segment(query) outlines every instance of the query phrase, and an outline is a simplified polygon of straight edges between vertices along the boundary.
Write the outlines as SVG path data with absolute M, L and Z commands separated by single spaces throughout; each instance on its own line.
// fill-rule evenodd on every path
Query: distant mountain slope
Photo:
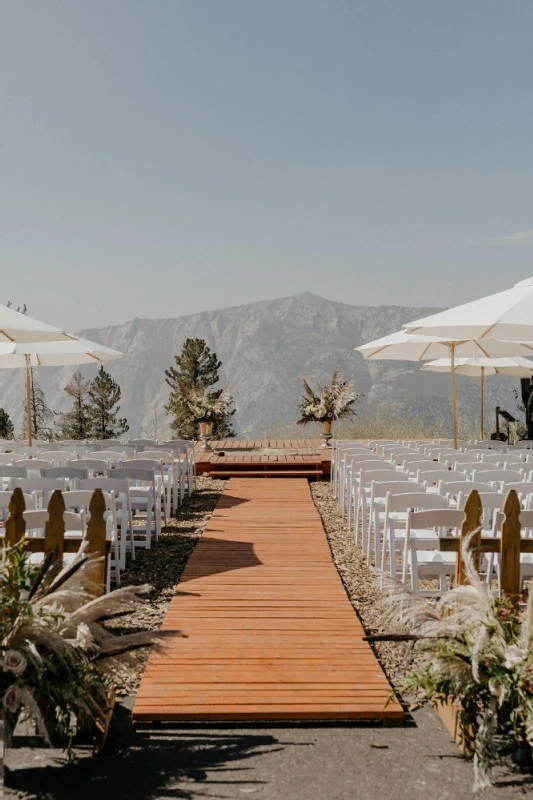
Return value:
M 411 308 L 399 306 L 362 307 L 333 301 L 305 292 L 290 297 L 171 319 L 135 319 L 121 325 L 81 331 L 83 336 L 125 352 L 128 357 L 109 365 L 109 370 L 122 387 L 121 413 L 128 418 L 132 435 L 151 431 L 154 426 L 154 409 L 159 409 L 158 434 L 165 435 L 162 408 L 168 396 L 164 373 L 187 337 L 203 337 L 223 362 L 222 382 L 229 382 L 237 407 L 235 422 L 240 437 L 250 437 L 289 430 L 298 415 L 297 404 L 301 395 L 301 377 L 305 376 L 311 383 L 327 381 L 337 365 L 346 376 L 354 374 L 356 389 L 365 395 L 362 406 L 372 405 L 400 397 L 447 396 L 448 376 L 418 372 L 421 364 L 405 362 L 366 361 L 353 349 L 359 345 L 399 329 L 402 324 L 436 310 L 428 308 Z M 0 371 L 0 402 L 20 424 L 23 393 L 23 377 L 9 370 Z M 62 388 L 75 370 L 69 368 L 60 370 L 41 369 L 40 380 L 52 408 L 59 411 L 69 405 Z M 462 381 L 463 390 L 473 401 L 477 390 L 476 381 Z M 81 371 L 92 378 L 96 370 L 90 366 Z

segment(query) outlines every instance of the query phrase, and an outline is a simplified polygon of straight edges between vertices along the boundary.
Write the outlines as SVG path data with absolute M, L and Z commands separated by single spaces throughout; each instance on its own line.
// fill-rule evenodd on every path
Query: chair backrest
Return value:
M 84 459 L 79 459 L 68 466 L 75 464 L 76 469 L 80 468 L 84 468 L 96 472 L 107 472 L 110 468 L 110 463 L 108 460 L 95 458 L 82 458 Z
M 162 470 L 162 461 L 155 459 L 145 459 L 140 457 L 135 457 L 124 462 L 117 469 L 122 468 L 129 469 L 130 467 L 137 470 L 146 469 L 160 473 Z M 115 474 L 116 470 L 113 471 Z
M 49 477 L 52 478 L 82 479 L 88 478 L 88 469 L 68 466 L 59 466 L 57 467 L 52 467 L 41 470 L 41 476 L 45 478 Z
M 428 459 L 424 459 L 419 452 L 412 452 L 410 453 L 404 453 L 396 455 L 390 460 L 395 464 L 407 466 L 412 462 L 418 462 L 426 460 L 429 464 L 434 463 Z
M 372 468 L 367 470 L 362 470 L 359 472 L 361 484 L 367 486 L 371 485 L 373 481 L 396 480 L 402 480 L 402 474 L 405 474 L 405 480 L 409 479 L 406 473 L 398 473 L 397 471 L 385 468 L 379 469 L 374 469 Z
M 442 496 L 419 491 L 402 494 L 394 494 L 390 493 L 387 497 L 387 506 L 389 511 L 404 511 L 410 509 L 443 509 L 449 507 L 447 499 Z
M 399 494 L 425 492 L 424 487 L 420 484 L 409 481 L 386 481 L 374 480 L 372 483 L 373 498 L 385 498 L 389 493 L 394 495 Z
M 31 478 L 22 478 L 14 477 L 11 482 L 12 484 L 12 489 L 18 487 L 27 492 L 41 491 L 48 492 L 52 492 L 58 489 L 63 492 L 65 489 L 65 480 L 60 478 L 45 478 L 41 477 Z
M 68 508 L 83 508 L 88 510 L 93 496 L 93 491 L 89 490 L 76 490 L 78 489 L 64 493 L 64 498 L 65 506 Z M 102 491 L 107 510 L 114 508 L 114 492 L 110 491 Z
M 77 486 L 77 490 L 89 490 L 93 493 L 96 487 L 108 492 L 112 491 L 116 494 L 129 494 L 129 479 L 121 479 L 98 477 L 78 481 Z
M 154 439 L 146 439 L 141 438 L 137 439 L 129 439 L 128 444 L 137 448 L 142 448 L 144 447 L 149 448 L 156 448 L 158 445 L 158 441 Z
M 152 459 L 160 461 L 167 464 L 174 462 L 175 455 L 171 451 L 167 451 L 155 449 L 151 450 L 144 450 L 138 454 L 140 458 L 147 459 Z M 136 460 L 134 456 L 131 460 L 132 461 Z
M 58 466 L 67 465 L 68 461 L 78 458 L 76 453 L 63 450 L 50 450 L 48 451 L 39 451 L 39 458 L 53 462 L 53 466 Z
M 481 456 L 481 463 L 483 464 L 487 463 L 488 464 L 503 464 L 504 458 L 506 454 L 498 453 L 484 452 Z
M 433 510 L 410 510 L 408 513 L 408 525 L 411 530 L 434 528 L 453 528 L 460 529 L 464 518 L 464 512 L 459 509 L 442 508 Z
M 523 482 L 505 482 L 503 487 L 506 494 L 511 490 L 515 490 L 519 495 L 527 495 L 533 493 L 533 482 L 529 481 L 525 481 Z
M 34 455 L 36 456 L 38 450 L 44 449 L 35 444 L 30 446 L 26 443 L 22 442 L 18 442 L 13 444 L 13 453 L 24 454 L 27 456 Z
M 155 468 L 138 468 L 131 466 L 133 467 L 120 467 L 113 470 L 113 477 L 117 479 L 130 479 L 130 488 L 133 488 L 133 482 L 145 482 L 153 484 L 155 477 Z
M 446 494 L 452 496 L 465 492 L 469 494 L 472 490 L 476 490 L 479 492 L 490 492 L 495 491 L 490 483 L 470 481 L 461 481 L 444 483 L 442 481 L 439 483 L 438 494 Z
M 359 457 L 351 458 L 351 457 L 346 460 L 346 467 L 350 468 L 351 467 L 354 472 L 356 472 L 367 467 L 370 468 L 377 468 L 381 465 L 385 469 L 391 470 L 392 466 L 390 462 L 385 462 L 382 458 L 376 456 L 372 457 L 357 458 Z
M 0 508 L 4 509 L 8 509 L 13 495 L 13 491 L 9 490 L 10 491 L 0 491 Z M 35 508 L 35 503 L 33 495 L 27 493 L 23 493 L 25 503 L 25 507 L 30 510 Z
M 126 456 L 126 451 L 101 450 L 89 453 L 88 458 L 100 459 L 106 460 L 110 462 L 115 463 L 125 460 Z
M 17 466 L 25 468 L 26 472 L 33 471 L 41 471 L 47 468 L 53 467 L 53 463 L 51 460 L 47 460 L 39 458 L 33 459 L 25 459 L 21 461 L 17 462 Z
M 430 471 L 443 471 L 443 464 L 441 463 L 428 460 L 424 460 L 419 458 L 420 459 L 409 462 L 410 463 L 406 464 L 406 468 L 409 472 L 414 474 L 420 470 L 425 472 Z
M 17 463 L 17 462 L 25 460 L 24 454 L 18 454 L 10 452 L 11 453 L 0 453 L 0 465 L 9 465 Z
M 425 483 L 428 485 L 435 485 L 441 482 L 445 483 L 466 480 L 466 473 L 456 472 L 458 471 L 442 470 L 434 470 L 432 469 L 427 471 L 419 470 L 417 474 L 417 481 L 420 483 Z
M 0 478 L 26 478 L 26 472 L 25 468 L 17 466 L 4 465 L 0 465 Z
M 519 482 L 522 476 L 521 472 L 517 470 L 494 469 L 490 470 L 484 469 L 475 469 L 472 476 L 474 481 L 479 480 L 486 482 L 493 482 L 510 481 Z
M 49 513 L 47 509 L 41 509 L 37 510 L 28 510 L 24 511 L 23 516 L 26 523 L 26 531 L 36 529 L 43 529 L 46 525 L 49 519 Z M 67 530 L 71 530 L 83 532 L 85 529 L 85 519 L 84 515 L 70 511 L 63 511 L 63 521 Z

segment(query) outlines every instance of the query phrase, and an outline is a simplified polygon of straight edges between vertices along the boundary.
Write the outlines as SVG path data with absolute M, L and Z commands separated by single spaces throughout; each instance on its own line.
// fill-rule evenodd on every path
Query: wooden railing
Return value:
M 65 525 L 63 517 L 65 510 L 65 503 L 61 490 L 54 490 L 47 507 L 49 518 L 45 527 L 44 537 L 26 537 L 26 523 L 24 518 L 25 504 L 23 493 L 20 488 L 16 488 L 13 493 L 9 507 L 9 516 L 5 524 L 5 544 L 11 547 L 23 539 L 27 552 L 48 554 L 53 553 L 52 562 L 62 560 L 65 553 L 76 553 L 82 548 L 84 556 L 102 556 L 91 558 L 84 569 L 83 584 L 86 591 L 96 596 L 104 594 L 106 585 L 107 555 L 110 549 L 110 544 L 106 539 L 105 502 L 102 491 L 98 489 L 94 491 L 89 507 L 90 516 L 85 536 L 81 539 L 65 537 Z
M 510 490 L 503 507 L 504 517 L 500 536 L 481 536 L 482 503 L 478 492 L 474 489 L 468 497 L 465 506 L 465 516 L 459 537 L 442 537 L 439 541 L 440 551 L 458 553 L 456 569 L 455 584 L 467 583 L 462 551 L 465 538 L 475 532 L 470 542 L 470 548 L 473 552 L 474 562 L 479 570 L 481 553 L 498 553 L 500 558 L 500 589 L 502 594 L 510 598 L 514 603 L 518 603 L 521 597 L 520 586 L 520 553 L 533 553 L 533 539 L 522 538 L 520 516 L 522 511 L 516 490 Z

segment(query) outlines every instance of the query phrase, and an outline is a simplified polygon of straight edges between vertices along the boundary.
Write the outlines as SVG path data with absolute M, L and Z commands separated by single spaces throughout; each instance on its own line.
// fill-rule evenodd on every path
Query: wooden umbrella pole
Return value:
M 480 426 L 481 442 L 484 438 L 484 386 L 485 368 L 481 366 L 480 383 Z
M 456 397 L 455 365 L 455 344 L 451 344 L 450 347 L 451 373 L 451 401 L 452 413 L 454 449 L 457 449 L 457 420 Z
M 26 365 L 26 391 L 27 413 L 27 423 L 28 445 L 32 447 L 32 414 L 31 391 L 31 378 L 30 359 L 29 355 L 25 355 Z

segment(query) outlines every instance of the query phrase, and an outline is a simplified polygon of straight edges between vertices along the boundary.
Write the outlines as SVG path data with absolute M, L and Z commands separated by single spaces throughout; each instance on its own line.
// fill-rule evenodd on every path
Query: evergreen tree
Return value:
M 83 379 L 82 374 L 78 371 L 74 373 L 71 381 L 65 385 L 64 390 L 73 401 L 72 407 L 69 411 L 61 413 L 59 420 L 61 438 L 77 440 L 83 440 L 89 438 L 91 429 L 91 421 L 89 415 L 89 405 L 87 401 L 91 382 Z
M 214 386 L 219 380 L 219 370 L 222 365 L 218 359 L 216 353 L 212 353 L 205 340 L 188 338 L 183 345 L 181 354 L 175 357 L 176 367 L 172 366 L 165 371 L 166 381 L 171 390 L 168 402 L 164 409 L 173 417 L 171 428 L 179 438 L 190 439 L 197 439 L 199 435 L 199 424 L 197 420 L 191 417 L 183 398 L 183 388 L 189 389 Z M 234 409 L 214 420 L 213 437 L 217 439 L 224 439 L 234 437 L 235 433 L 232 427 L 231 418 L 235 413 Z M 221 397 L 222 389 L 210 393 L 213 398 Z
M 121 390 L 119 386 L 105 370 L 102 365 L 96 377 L 92 382 L 87 393 L 89 398 L 88 411 L 90 423 L 90 436 L 96 439 L 104 439 L 117 437 L 128 431 L 129 427 L 125 418 L 118 418 L 118 413 L 121 408 L 117 405 L 121 397 Z
M 7 439 L 9 440 L 14 439 L 14 426 L 12 421 L 8 413 L 2 408 L 0 408 L 0 439 Z
M 48 407 L 44 392 L 38 382 L 35 371 L 32 367 L 30 370 L 30 397 L 31 415 L 32 437 L 39 439 L 52 439 L 55 434 L 53 427 L 53 422 L 55 415 L 53 411 Z M 23 426 L 24 436 L 26 436 L 28 427 L 27 418 L 27 409 L 25 405 L 24 409 Z

